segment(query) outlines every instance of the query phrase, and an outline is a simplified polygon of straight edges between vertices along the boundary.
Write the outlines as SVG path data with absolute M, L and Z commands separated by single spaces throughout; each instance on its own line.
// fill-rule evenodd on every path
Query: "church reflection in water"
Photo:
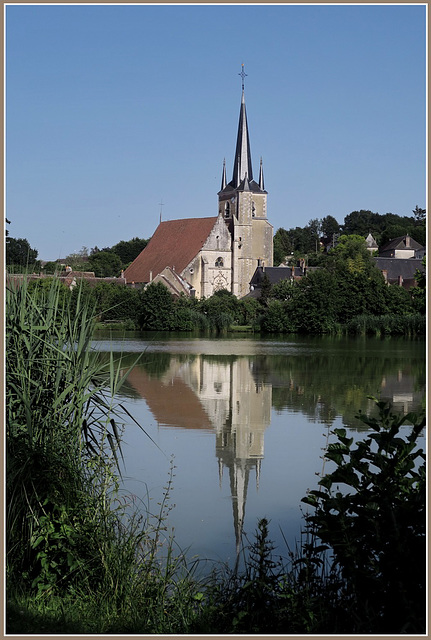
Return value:
M 172 356 L 163 373 L 151 374 L 144 367 L 136 366 L 129 374 L 128 385 L 144 399 L 160 427 L 177 427 L 187 429 L 202 429 L 215 433 L 215 449 L 219 467 L 219 480 L 221 485 L 224 472 L 228 473 L 232 500 L 237 556 L 240 551 L 250 471 L 258 487 L 262 460 L 264 456 L 264 434 L 271 421 L 272 385 L 256 382 L 253 373 L 253 361 L 247 357 L 218 358 L 211 356 L 197 355 L 190 358 Z
M 391 402 L 395 410 L 405 413 L 420 409 L 424 395 L 424 388 L 417 373 L 409 365 L 392 367 L 387 371 L 374 365 L 365 375 L 357 361 L 344 363 L 344 375 L 340 376 L 343 363 L 336 361 L 333 372 L 317 359 L 280 357 L 270 359 L 264 355 L 220 355 L 151 353 L 144 364 L 135 366 L 129 373 L 125 393 L 142 397 L 160 427 L 203 430 L 215 434 L 215 453 L 218 461 L 220 487 L 224 476 L 229 479 L 237 553 L 241 547 L 247 495 L 250 482 L 255 481 L 258 488 L 264 451 L 264 434 L 271 421 L 272 407 L 278 412 L 286 408 L 292 412 L 300 412 L 313 422 L 320 422 L 330 427 L 338 415 L 346 427 L 362 431 L 365 427 L 355 418 L 362 399 L 377 394 L 383 400 Z M 374 401 L 368 400 L 364 408 L 367 413 L 375 409 Z M 359 374 L 351 375 L 356 365 Z

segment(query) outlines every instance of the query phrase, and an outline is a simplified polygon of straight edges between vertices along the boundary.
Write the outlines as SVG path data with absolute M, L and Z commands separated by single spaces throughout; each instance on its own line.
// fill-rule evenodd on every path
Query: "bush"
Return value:
M 325 475 L 319 482 L 321 489 L 311 491 L 303 501 L 315 508 L 314 514 L 306 515 L 308 530 L 319 539 L 327 550 L 332 556 L 332 568 L 339 569 L 341 577 L 339 601 L 339 617 L 343 632 L 356 633 L 423 633 L 425 629 L 426 582 L 425 569 L 426 516 L 425 505 L 426 490 L 425 455 L 417 442 L 426 421 L 412 414 L 401 416 L 393 414 L 388 404 L 378 401 L 379 417 L 374 419 L 360 413 L 359 418 L 372 432 L 370 436 L 353 446 L 353 438 L 348 437 L 345 429 L 334 429 L 338 441 L 329 445 L 324 457 L 336 464 L 335 470 Z M 402 437 L 401 428 L 407 423 L 412 424 L 409 435 Z
M 286 304 L 278 300 L 270 300 L 261 318 L 260 326 L 261 330 L 267 333 L 284 333 L 294 331 L 294 324 L 290 321 Z
M 163 331 L 170 330 L 174 327 L 174 302 L 172 294 L 169 291 L 162 283 L 150 283 L 140 294 L 140 303 L 139 324 L 142 329 L 147 330 L 159 330 Z

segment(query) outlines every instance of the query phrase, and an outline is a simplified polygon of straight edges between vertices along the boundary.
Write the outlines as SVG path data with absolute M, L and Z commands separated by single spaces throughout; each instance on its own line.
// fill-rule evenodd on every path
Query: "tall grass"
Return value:
M 419 314 L 398 315 L 392 314 L 386 314 L 381 316 L 360 315 L 353 318 L 344 326 L 345 330 L 348 334 L 365 336 L 366 335 L 378 336 L 398 335 L 408 337 L 424 336 L 426 332 L 426 316 Z
M 121 362 L 107 361 L 90 349 L 96 315 L 87 299 L 79 295 L 72 305 L 72 297 L 60 282 L 54 279 L 48 289 L 29 288 L 25 279 L 19 287 L 7 289 L 6 296 L 6 484 L 7 581 L 9 597 L 15 602 L 26 602 L 26 608 L 42 613 L 55 602 L 80 603 L 82 619 L 86 618 L 87 628 L 100 633 L 125 621 L 133 628 L 133 619 L 150 632 L 173 627 L 164 620 L 168 601 L 178 628 L 185 623 L 184 604 L 195 587 L 190 575 L 192 567 L 187 566 L 181 553 L 174 553 L 174 541 L 168 534 L 166 524 L 173 470 L 173 465 L 159 513 L 154 516 L 137 510 L 127 498 L 120 498 L 121 441 L 123 424 L 120 408 L 113 404 L 114 395 L 123 382 Z

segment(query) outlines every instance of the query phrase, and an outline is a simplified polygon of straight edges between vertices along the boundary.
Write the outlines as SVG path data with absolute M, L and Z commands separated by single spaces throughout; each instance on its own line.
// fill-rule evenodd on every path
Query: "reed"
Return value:
M 362 336 L 369 335 L 378 337 L 396 335 L 407 337 L 411 337 L 424 336 L 426 331 L 426 316 L 419 314 L 408 314 L 404 315 L 388 314 L 379 316 L 363 315 L 353 317 L 344 327 L 345 331 L 349 334 Z
M 25 279 L 18 288 L 9 288 L 6 293 L 6 484 L 7 582 L 13 631 L 23 631 L 26 616 L 13 616 L 17 603 L 27 611 L 32 621 L 49 620 L 49 630 L 60 632 L 67 628 L 100 633 L 110 630 L 138 627 L 153 632 L 185 626 L 188 616 L 184 608 L 195 588 L 192 572 L 181 553 L 176 553 L 173 537 L 168 534 L 166 522 L 173 475 L 173 464 L 159 512 L 152 517 L 147 511 L 138 510 L 129 497 L 120 497 L 119 488 L 121 473 L 121 440 L 125 416 L 112 400 L 126 375 L 121 361 L 115 362 L 112 355 L 108 360 L 90 349 L 96 315 L 87 297 L 78 295 L 74 300 L 55 278 L 47 288 L 29 288 Z M 167 607 L 172 612 L 167 625 L 165 613 Z M 59 607 L 66 611 L 68 615 L 59 615 Z

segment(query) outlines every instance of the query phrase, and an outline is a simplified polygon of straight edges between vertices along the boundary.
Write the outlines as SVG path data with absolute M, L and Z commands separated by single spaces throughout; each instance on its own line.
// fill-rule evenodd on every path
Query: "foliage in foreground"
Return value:
M 174 468 L 172 464 L 164 495 L 156 515 L 138 511 L 130 498 L 122 498 L 118 490 L 121 431 L 111 399 L 122 378 L 111 358 L 107 366 L 89 351 L 94 317 L 90 308 L 80 298 L 71 307 L 71 296 L 63 296 L 56 281 L 46 292 L 30 292 L 24 284 L 20 289 L 7 291 L 7 445 L 6 449 L 8 632 L 139 633 L 424 633 L 425 621 L 425 457 L 417 442 L 425 421 L 413 415 L 395 416 L 387 405 L 379 403 L 379 419 L 360 416 L 371 434 L 356 446 L 343 428 L 334 431 L 338 441 L 329 446 L 325 456 L 336 468 L 320 480 L 320 489 L 303 498 L 315 511 L 306 516 L 305 539 L 287 561 L 274 557 L 267 520 L 260 520 L 254 541 L 245 551 L 245 570 L 215 572 L 206 580 L 195 579 L 195 565 L 175 550 L 174 541 L 166 533 Z M 413 425 L 405 437 L 406 422 Z
M 367 438 L 353 446 L 353 438 L 348 438 L 345 429 L 335 429 L 337 441 L 329 445 L 325 457 L 335 465 L 335 469 L 320 479 L 320 489 L 312 491 L 302 500 L 315 510 L 305 516 L 306 528 L 300 547 L 290 554 L 290 565 L 273 556 L 273 546 L 268 535 L 268 522 L 264 519 L 259 522 L 254 543 L 250 547 L 245 571 L 240 575 L 232 572 L 222 581 L 216 579 L 206 593 L 207 600 L 197 627 L 199 632 L 298 634 L 302 633 L 369 634 L 387 634 L 424 633 L 426 622 L 426 579 L 425 454 L 417 445 L 417 440 L 424 427 L 424 420 L 411 414 L 402 417 L 393 413 L 386 403 L 378 403 L 379 419 L 358 416 L 371 431 Z M 405 438 L 401 431 L 409 421 L 413 425 Z
M 164 543 L 167 506 L 172 477 L 169 481 L 159 512 L 154 518 L 147 512 L 139 513 L 128 498 L 120 497 L 119 484 L 121 429 L 119 408 L 111 404 L 116 390 L 122 383 L 122 369 L 111 358 L 107 363 L 90 349 L 95 317 L 87 299 L 71 297 L 56 279 L 49 288 L 29 289 L 26 282 L 16 289 L 8 289 L 6 323 L 7 380 L 6 443 L 7 551 L 6 564 L 9 598 L 45 615 L 55 603 L 84 610 L 87 624 L 89 610 L 104 612 L 96 615 L 100 632 L 116 621 L 130 619 L 130 603 L 138 592 L 146 614 L 146 627 L 157 630 L 157 617 L 174 602 L 176 576 L 182 575 L 181 557 L 175 556 L 169 539 Z M 20 625 L 25 621 L 25 615 L 14 621 Z M 163 563 L 159 560 L 162 553 L 166 556 Z

